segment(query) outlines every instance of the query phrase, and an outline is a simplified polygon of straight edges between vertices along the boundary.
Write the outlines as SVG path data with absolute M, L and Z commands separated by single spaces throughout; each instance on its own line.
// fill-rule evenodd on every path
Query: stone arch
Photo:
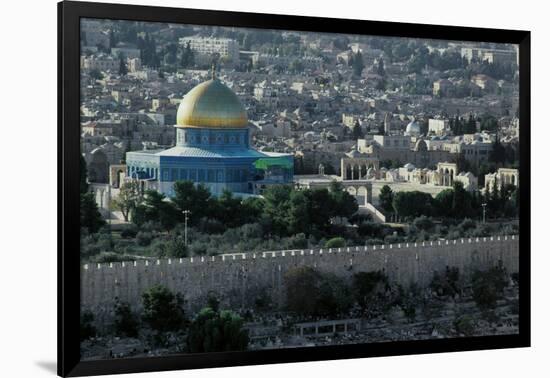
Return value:
M 356 188 L 352 186 L 348 186 L 346 189 L 350 195 L 355 196 L 357 196 L 357 190 Z
M 358 202 L 358 204 L 361 204 L 366 205 L 368 201 L 367 202 L 368 196 L 368 190 L 365 186 L 361 186 L 357 188 L 357 195 L 356 195 Z
M 346 180 L 350 180 L 352 176 L 352 170 L 351 165 L 347 164 L 344 167 L 343 178 Z
M 362 164 L 364 165 L 361 165 L 360 169 L 361 169 L 360 175 L 360 179 L 361 179 L 365 178 L 367 174 L 367 170 L 368 168 L 366 164 Z
M 353 166 L 353 176 L 352 180 L 359 180 L 360 178 L 360 168 L 357 164 Z

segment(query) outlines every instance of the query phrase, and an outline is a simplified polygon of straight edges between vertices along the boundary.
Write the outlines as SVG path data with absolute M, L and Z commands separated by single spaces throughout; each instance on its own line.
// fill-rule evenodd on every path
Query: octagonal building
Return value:
M 154 150 L 134 151 L 126 153 L 127 178 L 141 181 L 143 188 L 155 189 L 168 196 L 173 196 L 173 184 L 177 181 L 191 181 L 196 184 L 201 183 L 207 187 L 214 196 L 220 195 L 226 189 L 237 195 L 258 194 L 259 188 L 274 184 L 292 183 L 293 179 L 293 156 L 289 154 L 265 152 L 258 151 L 250 147 L 248 123 L 246 111 L 235 93 L 212 74 L 213 78 L 196 86 L 185 95 L 178 108 L 176 130 L 176 147 L 164 150 Z

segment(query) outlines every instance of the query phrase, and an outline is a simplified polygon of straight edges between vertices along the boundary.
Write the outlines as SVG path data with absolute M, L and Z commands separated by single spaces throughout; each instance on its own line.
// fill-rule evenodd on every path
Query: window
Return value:
M 198 182 L 204 182 L 205 180 L 205 171 L 203 169 L 199 169 L 198 172 Z
M 216 178 L 215 175 L 215 170 L 211 169 L 208 170 L 208 174 L 207 178 L 208 178 L 207 182 L 216 182 L 215 179 Z

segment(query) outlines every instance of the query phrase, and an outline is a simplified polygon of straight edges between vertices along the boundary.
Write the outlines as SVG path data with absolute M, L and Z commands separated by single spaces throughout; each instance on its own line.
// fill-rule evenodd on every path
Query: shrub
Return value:
M 167 253 L 167 242 L 161 239 L 156 239 L 152 241 L 151 246 L 151 251 L 153 255 L 159 258 L 163 258 L 166 257 Z
M 176 236 L 169 240 L 166 244 L 166 254 L 168 257 L 181 258 L 188 256 L 188 249 L 184 242 L 184 238 L 180 236 Z
M 413 225 L 419 230 L 429 231 L 430 230 L 434 228 L 434 224 L 431 218 L 423 215 L 419 217 L 418 217 L 413 221 Z
M 388 287 L 388 280 L 386 275 L 381 271 L 374 271 L 372 272 L 359 272 L 354 274 L 352 280 L 352 286 L 354 295 L 357 302 L 363 311 L 366 311 L 372 313 L 378 310 L 383 300 L 384 294 Z
M 136 225 L 130 224 L 121 231 L 121 237 L 126 238 L 135 238 L 138 232 L 138 229 Z
M 468 219 L 464 219 L 460 224 L 459 227 L 462 232 L 465 233 L 476 228 L 477 225 L 475 221 L 471 219 L 467 218 Z
M 136 236 L 137 241 L 138 245 L 143 246 L 149 246 L 152 240 L 152 233 L 148 231 L 139 231 Z
M 476 271 L 472 277 L 472 287 L 474 300 L 481 310 L 490 310 L 496 306 L 496 301 L 501 297 L 504 290 L 508 283 L 507 276 L 505 269 L 501 267 L 493 267 L 484 271 Z
M 113 242 L 112 237 L 110 233 L 100 233 L 98 237 L 96 245 L 99 250 L 102 251 L 112 251 L 114 245 Z
M 143 310 L 142 320 L 146 323 L 154 330 L 158 332 L 177 331 L 183 329 L 184 323 L 183 298 L 179 295 L 174 295 L 168 288 L 158 285 L 151 288 L 142 294 Z
M 190 248 L 192 254 L 196 256 L 202 256 L 206 255 L 208 251 L 207 246 L 205 243 L 199 242 L 195 242 L 197 243 L 193 243 Z
M 308 247 L 308 239 L 307 239 L 305 234 L 304 233 L 300 233 L 295 235 L 288 238 L 285 238 L 285 247 L 288 249 L 304 249 Z
M 455 267 L 450 268 L 447 266 L 443 275 L 436 271 L 430 284 L 430 288 L 434 291 L 440 296 L 453 296 L 460 293 L 462 288 L 461 289 L 460 276 L 459 269 Z
M 187 340 L 188 353 L 235 351 L 242 350 L 246 350 L 249 339 L 247 331 L 243 329 L 243 321 L 241 317 L 230 311 L 219 311 L 207 307 L 202 309 L 190 325 Z
M 118 336 L 133 337 L 138 337 L 138 326 L 139 324 L 136 315 L 132 312 L 129 304 L 124 302 L 118 302 L 115 306 L 115 319 L 114 321 L 115 333 Z
M 89 311 L 84 311 L 80 317 L 80 342 L 96 336 L 97 335 L 97 331 L 93 324 L 94 320 L 94 315 Z
M 141 227 L 141 231 L 145 232 L 149 232 L 151 233 L 155 232 L 159 232 L 163 230 L 163 229 L 162 225 L 158 222 L 152 221 L 147 221 L 149 222 L 145 222 Z
M 92 260 L 97 263 L 104 263 L 119 262 L 129 260 L 124 255 L 118 254 L 114 252 L 101 252 L 101 253 L 94 257 Z
M 340 237 L 336 237 L 327 241 L 325 245 L 326 248 L 339 248 L 344 247 L 346 246 L 346 242 L 344 238 Z
M 286 303 L 288 310 L 298 314 L 308 316 L 314 315 L 319 316 L 333 316 L 344 313 L 349 310 L 352 304 L 352 298 L 351 291 L 342 279 L 330 274 L 325 275 L 310 267 L 298 267 L 287 271 L 284 278 L 286 289 Z
M 467 336 L 471 336 L 474 334 L 475 330 L 475 324 L 474 320 L 471 316 L 467 315 L 463 315 L 456 318 L 453 323 L 454 328 L 457 334 Z

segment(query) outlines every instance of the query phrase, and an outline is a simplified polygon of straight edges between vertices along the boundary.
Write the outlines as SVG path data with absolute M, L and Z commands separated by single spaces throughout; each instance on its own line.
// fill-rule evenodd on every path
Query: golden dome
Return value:
M 180 104 L 177 113 L 177 127 L 190 128 L 226 128 L 230 129 L 247 127 L 247 114 L 242 104 L 234 92 L 216 78 L 214 78 L 196 86 L 187 93 Z

